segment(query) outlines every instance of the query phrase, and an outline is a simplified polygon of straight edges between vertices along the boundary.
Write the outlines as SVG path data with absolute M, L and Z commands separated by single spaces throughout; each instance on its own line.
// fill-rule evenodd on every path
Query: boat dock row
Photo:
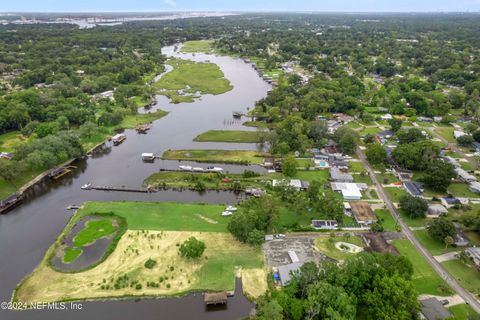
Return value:
M 82 190 L 88 190 L 109 191 L 125 192 L 146 193 L 152 193 L 157 192 L 157 190 L 152 188 L 139 188 L 119 187 L 99 186 L 93 186 L 90 184 L 86 184 L 81 187 Z

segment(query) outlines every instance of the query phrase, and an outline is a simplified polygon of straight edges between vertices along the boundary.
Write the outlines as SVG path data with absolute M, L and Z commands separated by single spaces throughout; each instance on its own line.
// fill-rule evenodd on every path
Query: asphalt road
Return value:
M 370 165 L 366 159 L 364 152 L 359 148 L 357 148 L 357 154 L 359 158 L 366 167 L 369 174 L 377 188 L 377 190 L 381 198 L 385 203 L 394 218 L 401 227 L 402 231 L 406 237 L 422 255 L 432 267 L 458 295 L 462 297 L 476 312 L 480 314 L 480 302 L 473 297 L 470 293 L 460 286 L 458 282 L 448 274 L 446 270 L 435 259 L 420 243 L 415 237 L 413 233 L 405 222 L 401 218 L 397 210 L 385 192 L 383 186 L 379 181 Z

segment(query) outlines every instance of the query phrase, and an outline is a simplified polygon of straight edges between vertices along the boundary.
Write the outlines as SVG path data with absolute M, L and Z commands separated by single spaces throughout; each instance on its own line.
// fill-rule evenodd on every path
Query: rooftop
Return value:
M 435 298 L 428 298 L 430 299 L 421 300 L 420 302 L 421 308 L 421 312 L 425 317 L 428 320 L 441 320 L 446 319 L 452 317 L 452 314 Z

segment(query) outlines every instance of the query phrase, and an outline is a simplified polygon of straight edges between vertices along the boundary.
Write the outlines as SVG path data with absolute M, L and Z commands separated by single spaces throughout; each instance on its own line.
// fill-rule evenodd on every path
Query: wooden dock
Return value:
M 148 188 L 138 188 L 118 187 L 98 186 L 93 186 L 89 188 L 90 190 L 109 191 L 126 192 L 145 193 L 153 193 L 158 191 L 156 189 Z

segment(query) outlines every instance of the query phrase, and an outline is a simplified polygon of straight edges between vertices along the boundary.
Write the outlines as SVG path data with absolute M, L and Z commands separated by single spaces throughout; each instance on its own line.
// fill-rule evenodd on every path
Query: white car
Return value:
M 237 208 L 232 206 L 228 206 L 226 209 L 226 211 L 234 212 L 238 210 Z
M 229 216 L 233 215 L 233 212 L 228 211 L 224 211 L 223 213 L 222 211 L 222 216 Z

